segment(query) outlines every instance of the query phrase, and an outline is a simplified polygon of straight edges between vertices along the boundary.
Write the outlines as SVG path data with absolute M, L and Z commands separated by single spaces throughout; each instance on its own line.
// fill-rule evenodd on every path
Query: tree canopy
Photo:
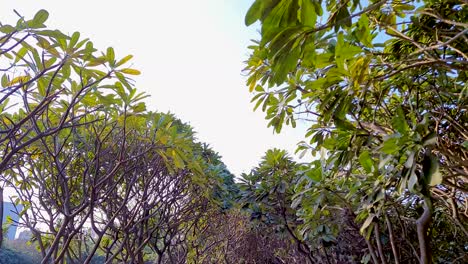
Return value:
M 313 244 L 317 237 L 317 228 L 332 227 L 327 216 L 337 207 L 341 211 L 348 207 L 352 221 L 359 223 L 361 232 L 368 246 L 368 254 L 362 258 L 375 262 L 409 262 L 418 260 L 422 263 L 451 261 L 466 258 L 464 250 L 468 236 L 467 230 L 466 199 L 468 168 L 466 161 L 468 152 L 467 76 L 468 66 L 467 24 L 468 8 L 465 2 L 448 0 L 406 1 L 332 1 L 298 0 L 256 0 L 250 8 L 245 19 L 247 26 L 259 21 L 261 26 L 261 38 L 250 47 L 251 55 L 247 62 L 248 84 L 253 95 L 252 102 L 265 113 L 271 127 L 278 133 L 284 124 L 295 126 L 298 121 L 308 124 L 309 128 L 297 151 L 303 154 L 310 151 L 315 158 L 302 173 L 304 181 L 296 185 L 293 203 L 302 222 L 296 231 L 304 242 Z M 403 238 L 395 237 L 396 227 L 403 228 Z M 331 234 L 339 235 L 341 224 Z M 326 261 L 319 256 L 315 261 Z M 405 235 L 417 236 L 416 240 Z
M 210 238 L 212 234 L 206 233 L 209 217 L 214 217 L 232 206 L 231 198 L 236 190 L 232 175 L 222 162 L 220 156 L 207 145 L 197 141 L 193 129 L 171 114 L 148 111 L 143 100 L 147 95 L 136 90 L 130 77 L 141 72 L 127 66 L 132 56 L 118 57 L 111 46 L 104 52 L 97 51 L 89 39 L 83 39 L 77 31 L 70 36 L 58 30 L 50 30 L 44 24 L 48 17 L 48 11 L 40 10 L 31 20 L 21 17 L 15 25 L 0 24 L 1 89 L 0 94 L 0 195 L 3 203 L 3 189 L 9 187 L 15 190 L 14 204 L 23 204 L 24 209 L 16 212 L 20 217 L 19 226 L 31 232 L 31 241 L 42 255 L 41 263 L 93 263 L 98 258 L 107 263 L 143 263 L 149 260 L 165 263 L 197 258 L 208 245 L 200 237 Z
M 285 150 L 269 149 L 254 169 L 235 178 L 223 162 L 221 156 L 207 144 L 198 141 L 194 129 L 172 114 L 148 110 L 144 100 L 148 95 L 137 90 L 131 77 L 141 72 L 130 67 L 131 55 L 120 57 L 113 47 L 100 51 L 78 32 L 68 34 L 46 27 L 48 12 L 40 9 L 31 20 L 21 16 L 15 24 L 0 23 L 0 217 L 4 188 L 14 188 L 13 204 L 22 204 L 24 209 L 17 208 L 19 222 L 6 221 L 30 232 L 28 244 L 36 248 L 42 263 L 457 263 L 467 263 L 468 233 L 468 84 L 468 5 L 462 0 L 370 0 L 255 0 L 245 16 L 246 26 L 259 25 L 261 38 L 253 41 L 244 70 L 254 109 L 260 109 L 275 132 L 280 133 L 284 126 L 306 125 L 307 131 L 296 149 L 301 161 L 293 159 Z M 1 253 L 6 256 L 20 255 L 6 248 Z

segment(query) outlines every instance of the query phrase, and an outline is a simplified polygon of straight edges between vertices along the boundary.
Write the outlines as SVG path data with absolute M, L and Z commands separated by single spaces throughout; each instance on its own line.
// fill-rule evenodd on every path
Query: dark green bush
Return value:
M 0 249 L 0 264 L 33 264 L 40 263 L 40 260 L 33 260 L 33 258 L 23 253 L 15 251 L 11 249 L 7 249 L 3 248 L 4 249 Z

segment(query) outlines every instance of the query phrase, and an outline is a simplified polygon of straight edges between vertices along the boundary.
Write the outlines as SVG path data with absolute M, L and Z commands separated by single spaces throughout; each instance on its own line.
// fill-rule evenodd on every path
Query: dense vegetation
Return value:
M 32 258 L 25 254 L 20 252 L 9 249 L 2 248 L 1 250 L 0 248 L 0 264 L 34 264 L 35 262 Z
M 0 129 L 0 159 L 1 190 L 10 186 L 16 190 L 15 203 L 24 205 L 24 210 L 17 212 L 21 218 L 19 226 L 31 231 L 33 241 L 42 257 L 42 263 L 90 263 L 96 255 L 108 262 L 142 263 L 151 259 L 160 262 L 174 262 L 183 259 L 199 259 L 199 252 L 208 248 L 210 218 L 215 217 L 231 206 L 229 192 L 233 190 L 233 175 L 229 173 L 217 154 L 206 145 L 196 141 L 192 128 L 171 115 L 147 111 L 143 100 L 147 95 L 136 91 L 129 76 L 139 74 L 137 70 L 125 67 L 132 56 L 117 58 L 113 48 L 108 48 L 105 53 L 98 53 L 89 39 L 81 39 L 78 32 L 68 36 L 57 30 L 48 30 L 44 25 L 49 13 L 41 9 L 31 20 L 20 18 L 16 25 L 1 24 L 0 51 L 2 66 L 0 108 L 1 112 Z
M 344 1 L 256 0 L 246 15 L 246 24 L 261 22 L 261 39 L 251 46 L 252 54 L 247 62 L 248 82 L 256 107 L 265 112 L 270 125 L 279 133 L 283 124 L 295 126 L 297 119 L 310 127 L 297 150 L 302 154 L 311 152 L 315 160 L 303 166 L 281 165 L 268 174 L 256 173 L 246 178 L 254 188 L 251 192 L 258 197 L 253 204 L 273 227 L 281 223 L 312 263 L 351 263 L 361 261 L 379 263 L 465 263 L 468 259 L 467 206 L 468 162 L 468 86 L 466 82 L 468 69 L 468 7 L 465 1 L 449 0 L 402 1 Z M 269 215 L 281 216 L 280 212 L 286 212 L 282 220 L 269 221 Z M 261 193 L 268 192 L 270 199 L 265 200 Z M 279 190 L 281 199 L 276 197 Z
M 100 52 L 77 32 L 70 36 L 44 27 L 49 13 L 41 9 L 30 21 L 22 17 L 15 25 L 0 24 L 0 198 L 5 187 L 16 189 L 16 203 L 24 204 L 24 210 L 17 212 L 22 220 L 17 224 L 31 232 L 31 241 L 41 256 L 41 263 L 452 263 L 465 263 L 468 259 L 467 203 L 468 179 L 468 87 L 466 83 L 468 68 L 468 5 L 458 0 L 382 1 L 255 0 L 246 16 L 246 24 L 261 23 L 260 40 L 253 43 L 245 71 L 255 107 L 265 112 L 270 125 L 278 134 L 284 125 L 304 124 L 309 128 L 298 148 L 299 155 L 313 158 L 299 163 L 281 149 L 268 150 L 258 166 L 235 180 L 217 153 L 196 138 L 194 130 L 171 114 L 148 111 L 143 100 L 147 96 L 136 90 L 130 77 L 140 72 L 126 66 L 133 56 L 117 57 L 113 48 Z M 4 249 L 1 256 L 17 254 Z

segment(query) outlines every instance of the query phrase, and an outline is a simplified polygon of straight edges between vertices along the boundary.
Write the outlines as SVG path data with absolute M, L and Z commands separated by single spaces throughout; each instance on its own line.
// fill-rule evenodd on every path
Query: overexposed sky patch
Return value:
M 243 61 L 247 59 L 250 39 L 258 39 L 259 35 L 254 27 L 246 28 L 244 24 L 244 15 L 253 0 L 180 0 L 176 1 L 158 0 L 149 1 L 93 0 L 70 1 L 50 0 L 35 1 L 31 0 L 0 0 L 0 21 L 6 23 L 15 23 L 17 19 L 13 9 L 30 19 L 40 9 L 46 9 L 50 14 L 47 26 L 70 34 L 78 30 L 82 37 L 89 37 L 98 49 L 103 50 L 110 45 L 115 48 L 117 57 L 122 57 L 128 54 L 134 55 L 133 66 L 143 73 L 135 79 L 137 88 L 152 95 L 147 101 L 148 109 L 165 112 L 170 111 L 195 128 L 199 140 L 209 143 L 215 151 L 219 152 L 230 170 L 236 175 L 248 171 L 257 164 L 267 149 L 275 147 L 285 149 L 293 154 L 297 142 L 303 138 L 303 130 L 287 128 L 279 135 L 274 134 L 264 118 L 264 113 L 252 111 L 253 105 L 249 103 L 251 97 L 245 84 L 245 76 L 242 76 Z

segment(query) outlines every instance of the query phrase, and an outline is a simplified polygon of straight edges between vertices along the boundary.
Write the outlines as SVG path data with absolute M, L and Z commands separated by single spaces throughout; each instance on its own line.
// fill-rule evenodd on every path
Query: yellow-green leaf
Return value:
M 363 224 L 360 229 L 361 234 L 363 234 L 367 227 L 369 227 L 369 226 L 372 222 L 374 218 L 374 215 L 372 214 L 370 214 L 367 218 Z
M 112 65 L 114 63 L 115 57 L 114 49 L 112 47 L 108 47 L 110 48 L 107 48 L 107 52 L 106 57 L 108 62 Z
M 117 63 L 115 66 L 118 67 L 124 64 L 129 61 L 129 60 L 133 58 L 133 55 L 127 55 L 118 62 Z
M 120 72 L 131 75 L 139 75 L 142 73 L 138 70 L 129 68 L 123 68 L 125 69 L 121 69 Z

